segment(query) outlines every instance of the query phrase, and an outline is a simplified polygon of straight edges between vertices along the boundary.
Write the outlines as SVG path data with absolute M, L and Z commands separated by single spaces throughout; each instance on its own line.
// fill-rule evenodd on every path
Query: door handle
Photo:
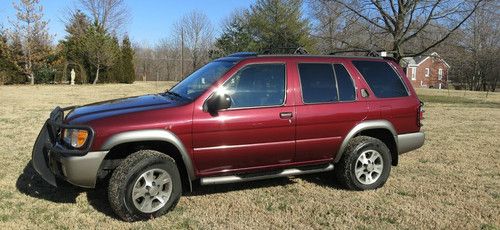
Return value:
M 293 113 L 291 112 L 281 112 L 280 114 L 280 118 L 283 119 L 289 119 L 293 117 Z

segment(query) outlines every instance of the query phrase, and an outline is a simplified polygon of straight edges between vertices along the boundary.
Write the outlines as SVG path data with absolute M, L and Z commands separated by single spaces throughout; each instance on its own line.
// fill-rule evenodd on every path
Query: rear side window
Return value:
M 305 63 L 303 64 L 298 64 L 304 104 L 305 103 L 318 103 L 342 101 L 355 101 L 355 88 L 351 77 L 343 65 L 339 64 L 309 63 Z
M 304 103 L 311 103 L 332 102 L 338 100 L 338 96 L 336 84 L 333 69 L 331 64 L 306 63 L 308 64 L 298 64 L 299 68 L 300 78 L 302 89 L 303 99 Z
M 374 93 L 376 97 L 383 98 L 390 98 L 408 96 L 408 93 L 402 81 L 399 76 L 395 73 L 394 69 L 386 62 L 370 61 L 352 61 L 352 62 L 362 75 Z

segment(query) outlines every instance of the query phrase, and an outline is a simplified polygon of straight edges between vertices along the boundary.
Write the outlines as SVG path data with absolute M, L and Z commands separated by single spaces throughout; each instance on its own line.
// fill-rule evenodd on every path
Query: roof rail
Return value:
M 303 47 L 270 47 L 272 48 L 262 49 L 259 52 L 259 53 L 264 55 L 273 54 L 287 54 L 300 55 L 304 55 L 309 54 L 307 50 Z
M 367 56 L 376 57 L 380 57 L 380 52 L 381 52 L 384 50 L 380 51 L 376 50 L 362 49 L 352 49 L 350 50 L 341 50 L 330 52 L 329 55 L 335 55 L 345 53 L 366 53 L 363 55 Z
M 257 56 L 257 53 L 253 52 L 236 52 L 238 53 L 234 53 L 227 56 L 228 57 L 248 57 Z

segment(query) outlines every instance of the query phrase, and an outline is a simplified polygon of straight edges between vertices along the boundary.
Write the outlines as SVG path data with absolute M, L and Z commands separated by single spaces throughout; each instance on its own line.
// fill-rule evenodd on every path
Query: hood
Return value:
M 112 116 L 120 115 L 137 112 L 156 109 L 160 109 L 177 106 L 184 104 L 186 103 L 182 101 L 174 100 L 169 97 L 158 94 L 154 94 L 150 95 L 146 95 L 112 100 L 95 103 L 77 107 L 70 112 L 66 117 L 65 121 L 72 124 L 75 119 L 81 120 L 77 123 L 85 122 L 91 120 Z

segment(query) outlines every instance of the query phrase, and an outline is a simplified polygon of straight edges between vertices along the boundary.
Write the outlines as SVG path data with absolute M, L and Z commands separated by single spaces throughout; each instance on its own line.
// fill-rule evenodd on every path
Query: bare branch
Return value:
M 482 0 L 478 0 L 474 5 L 473 9 L 468 13 L 466 17 L 465 17 L 452 29 L 444 36 L 440 39 L 429 46 L 418 52 L 411 56 L 417 56 L 422 54 L 435 47 L 448 38 L 450 35 L 464 24 L 467 19 L 469 19 L 476 10 L 481 2 L 482 2 Z
M 388 29 L 379 24 L 368 17 L 364 15 L 360 12 L 359 12 L 347 4 L 339 0 L 332 0 L 336 2 L 337 2 L 348 9 L 349 10 L 353 13 L 362 18 L 373 25 L 381 29 L 386 30 Z

